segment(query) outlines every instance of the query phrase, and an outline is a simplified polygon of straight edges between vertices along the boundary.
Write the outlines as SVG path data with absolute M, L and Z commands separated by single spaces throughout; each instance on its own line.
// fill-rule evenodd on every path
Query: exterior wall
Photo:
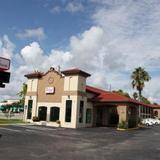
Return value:
M 154 112 L 157 111 L 158 115 L 157 114 L 157 118 L 160 118 L 160 109 L 153 109 L 153 114 L 154 116 Z
M 38 83 L 38 79 L 34 78 L 36 79 L 28 79 L 27 84 L 27 93 L 25 98 L 25 102 L 24 106 L 25 104 L 24 110 L 25 108 L 24 113 L 24 121 L 31 122 L 32 122 L 32 119 L 35 115 L 36 110 L 35 110 L 37 106 L 37 91 Z M 32 114 L 31 119 L 27 119 L 28 105 L 28 100 L 33 100 L 32 109 Z
M 86 78 L 78 75 L 73 75 L 71 76 L 65 76 L 64 85 L 64 91 L 80 91 L 85 92 L 86 88 Z
M 127 114 L 128 110 L 128 106 L 124 105 L 118 105 L 117 107 L 117 111 L 119 115 L 119 123 L 121 123 L 123 121 L 128 121 L 128 112 Z
M 37 102 L 37 96 L 26 96 L 25 99 L 24 115 L 24 121 L 31 122 L 32 122 L 32 118 L 35 116 L 36 116 Z M 32 114 L 31 119 L 27 119 L 28 105 L 28 100 L 33 100 L 32 110 Z
M 63 91 L 64 87 L 64 78 L 57 73 L 53 71 L 49 72 L 38 81 L 38 102 L 51 102 L 60 103 L 62 100 Z M 45 91 L 46 87 L 54 87 L 55 91 L 53 94 L 46 94 Z M 50 81 L 51 77 L 54 80 Z
M 72 128 L 76 128 L 77 112 L 77 100 L 78 100 L 77 96 L 69 96 L 71 97 L 66 96 L 62 96 L 62 105 L 60 114 L 61 126 L 63 127 Z M 66 106 L 66 100 L 72 100 L 72 107 L 71 118 L 71 122 L 65 122 Z
M 59 115 L 59 119 L 61 122 L 61 116 L 60 118 L 61 113 L 62 105 L 61 103 L 54 103 L 42 102 L 38 102 L 37 106 L 36 115 L 37 117 L 38 115 L 38 113 L 39 107 L 43 106 L 47 107 L 47 120 L 44 122 L 40 122 L 40 126 L 42 123 L 44 125 L 58 127 L 59 125 L 55 122 L 50 121 L 50 111 L 51 107 L 59 107 L 60 111 Z
M 86 113 L 86 107 L 87 103 L 87 99 L 85 96 L 84 98 L 80 96 L 78 96 L 78 100 L 77 103 L 78 101 L 77 108 L 77 114 L 76 123 L 77 121 L 76 126 L 78 128 L 85 127 L 86 123 L 85 124 L 86 120 L 86 115 L 85 117 Z M 80 108 L 80 101 L 84 101 L 83 112 L 83 119 L 81 123 L 79 122 Z
M 81 76 L 79 76 L 78 79 L 78 91 L 86 92 L 86 78 Z
M 85 119 L 84 123 L 85 121 L 85 127 L 93 127 L 93 121 L 94 123 L 93 119 L 94 121 L 93 115 L 94 111 L 93 113 L 93 103 L 91 102 L 87 102 L 85 109 L 85 115 L 84 113 Z M 91 119 L 91 123 L 86 123 L 86 111 L 87 109 L 91 109 L 91 117 L 92 115 Z
M 145 118 L 151 118 L 152 116 L 152 108 L 147 107 L 143 106 L 139 106 L 140 108 L 140 118 L 144 119 Z
M 66 76 L 64 82 L 64 91 L 78 91 L 78 75 L 75 76 L 75 75 L 71 76 Z
M 28 79 L 27 86 L 27 92 L 37 92 L 38 80 L 39 79 Z
M 62 108 L 61 117 L 62 123 L 60 124 L 64 127 L 71 128 L 77 128 L 84 127 L 87 125 L 85 124 L 86 118 L 86 108 L 87 104 L 86 91 L 85 92 L 86 86 L 86 78 L 78 75 L 73 75 L 71 76 L 66 76 L 64 79 L 64 92 L 62 98 Z M 66 100 L 72 100 L 72 111 L 71 122 L 65 122 L 66 103 Z M 81 100 L 84 101 L 83 112 L 83 118 L 82 123 L 79 123 L 79 118 L 80 102 Z
M 87 98 L 91 98 L 95 97 L 95 94 L 89 93 L 87 93 Z

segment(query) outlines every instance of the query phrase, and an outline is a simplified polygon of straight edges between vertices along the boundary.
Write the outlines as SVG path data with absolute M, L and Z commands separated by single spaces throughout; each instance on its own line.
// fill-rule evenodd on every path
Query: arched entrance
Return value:
M 40 121 L 46 121 L 47 117 L 47 107 L 43 106 L 40 106 L 38 110 L 38 116 Z
M 59 114 L 60 110 L 59 107 L 51 107 L 50 112 L 50 121 L 55 122 L 58 120 L 59 120 Z

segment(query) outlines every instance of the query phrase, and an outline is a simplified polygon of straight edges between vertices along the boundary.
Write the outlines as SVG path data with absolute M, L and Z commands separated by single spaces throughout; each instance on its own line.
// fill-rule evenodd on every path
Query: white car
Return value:
M 151 118 L 147 118 L 142 120 L 142 124 L 149 125 L 147 126 L 154 125 L 160 124 L 160 120 Z
M 145 125 L 150 126 L 154 124 L 154 122 L 149 119 L 143 119 L 141 123 Z
M 151 119 L 153 120 L 155 124 L 160 124 L 160 120 L 156 119 Z

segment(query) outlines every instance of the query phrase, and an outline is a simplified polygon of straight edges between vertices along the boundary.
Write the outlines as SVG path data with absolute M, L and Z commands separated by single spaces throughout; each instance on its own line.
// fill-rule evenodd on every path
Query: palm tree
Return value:
M 142 95 L 142 91 L 145 85 L 145 82 L 149 81 L 151 78 L 148 72 L 147 71 L 146 72 L 144 68 L 140 67 L 137 68 L 136 67 L 131 76 L 132 80 L 132 85 L 133 89 L 136 88 L 138 92 L 139 96 L 139 100 L 141 100 Z
M 135 92 L 133 93 L 133 97 L 135 100 L 139 97 L 138 96 L 137 92 Z
M 21 90 L 18 94 L 21 99 L 20 100 L 21 105 L 23 106 L 24 104 L 25 96 L 27 92 L 27 84 L 25 83 L 24 82 Z

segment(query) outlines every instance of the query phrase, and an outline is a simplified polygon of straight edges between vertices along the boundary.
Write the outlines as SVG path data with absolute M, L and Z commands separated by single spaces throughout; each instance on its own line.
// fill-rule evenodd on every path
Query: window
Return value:
M 65 122 L 71 122 L 71 118 L 72 108 L 72 100 L 66 100 L 66 109 L 65 118 Z
M 33 100 L 28 100 L 28 106 L 27 115 L 27 119 L 31 119 L 32 115 L 32 110 Z
M 38 114 L 39 120 L 42 121 L 46 121 L 47 117 L 47 107 L 43 106 L 41 106 L 40 108 L 39 106 Z
M 83 121 L 83 111 L 84 105 L 84 101 L 80 101 L 80 105 L 79 116 L 79 123 L 82 123 Z
M 92 110 L 91 109 L 87 109 L 86 112 L 86 123 L 91 123 L 92 117 Z
M 51 107 L 50 112 L 50 121 L 56 122 L 55 121 L 59 120 L 59 111 L 60 111 L 59 107 Z

